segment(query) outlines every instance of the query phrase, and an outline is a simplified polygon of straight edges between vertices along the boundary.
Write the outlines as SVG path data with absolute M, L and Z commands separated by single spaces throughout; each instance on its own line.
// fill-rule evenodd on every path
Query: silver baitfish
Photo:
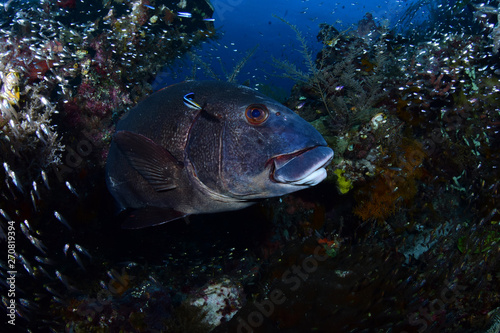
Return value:
M 326 167 L 333 158 L 333 152 L 316 129 L 292 111 L 279 103 L 248 87 L 223 82 L 201 81 L 189 81 L 168 87 L 152 95 L 126 114 L 118 124 L 108 156 L 106 181 L 110 191 L 122 208 L 136 208 L 124 224 L 124 228 L 138 228 L 164 223 L 190 214 L 209 213 L 240 209 L 251 205 L 258 199 L 279 196 L 316 185 L 326 177 Z
M 34 271 L 31 265 L 22 254 L 18 254 L 17 256 L 20 261 L 25 269 L 29 274 L 30 276 L 35 277 L 34 272 Z
M 67 277 L 59 272 L 58 270 L 55 270 L 55 274 L 56 276 L 68 290 L 73 291 L 77 291 L 77 289 L 70 284 Z
M 74 245 L 77 250 L 81 253 L 88 257 L 90 259 L 92 258 L 91 254 L 84 248 L 80 245 L 75 243 Z
M 86 269 L 82 261 L 78 255 L 75 251 L 71 251 L 71 253 L 73 257 L 82 270 L 86 271 Z
M 186 12 L 177 12 L 177 16 L 183 18 L 192 18 L 192 13 Z
M 70 230 L 73 230 L 67 221 L 59 212 L 55 211 L 54 210 L 54 215 L 56 218 L 58 220 Z

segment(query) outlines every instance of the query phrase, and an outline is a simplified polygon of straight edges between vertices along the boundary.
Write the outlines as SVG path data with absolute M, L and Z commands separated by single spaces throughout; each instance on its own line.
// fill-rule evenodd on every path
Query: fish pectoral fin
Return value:
M 160 208 L 148 206 L 131 212 L 127 217 L 122 225 L 122 229 L 138 229 L 163 224 L 187 216 L 188 214 L 171 209 Z
M 152 140 L 140 134 L 127 131 L 118 131 L 113 138 L 119 149 L 125 156 L 134 169 L 140 173 L 156 191 L 164 191 L 176 188 L 175 177 L 179 170 L 183 168 L 183 164 L 180 162 L 165 149 L 157 144 Z

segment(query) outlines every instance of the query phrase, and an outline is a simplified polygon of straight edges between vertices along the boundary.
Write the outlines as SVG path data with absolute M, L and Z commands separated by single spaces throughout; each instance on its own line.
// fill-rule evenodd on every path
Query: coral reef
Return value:
M 15 16 L 11 11 L 1 14 L 4 18 L 0 47 L 2 58 L 0 65 L 1 89 L 0 93 L 1 109 L 0 121 L 3 137 L 1 142 L 6 162 L 13 170 L 30 168 L 28 178 L 50 166 L 58 167 L 64 163 L 64 147 L 81 139 L 74 132 L 90 132 L 97 151 L 95 163 L 103 163 L 113 126 L 113 120 L 152 91 L 149 84 L 159 69 L 214 33 L 213 23 L 205 20 L 214 12 L 209 3 L 202 1 L 192 2 L 184 9 L 192 11 L 191 21 L 174 14 L 173 18 L 163 22 L 158 18 L 167 12 L 172 13 L 177 3 L 159 3 L 154 7 L 143 1 L 124 3 L 95 3 L 91 0 L 84 2 L 59 2 L 55 4 L 47 4 L 43 10 L 29 4 L 12 4 L 19 11 Z
M 168 318 L 175 306 L 163 308 L 158 304 L 168 300 L 169 291 L 157 283 L 145 284 L 144 279 L 135 280 L 125 272 L 118 281 L 100 284 L 94 278 L 114 274 L 113 266 L 95 260 L 91 234 L 99 234 L 100 224 L 114 219 L 113 215 L 100 214 L 113 209 L 103 182 L 103 167 L 116 120 L 127 110 L 152 91 L 150 84 L 159 70 L 184 54 L 202 41 L 215 36 L 210 2 L 202 0 L 186 2 L 182 11 L 191 12 L 191 17 L 182 17 L 177 1 L 85 1 L 6 2 L 0 14 L 0 146 L 2 170 L 0 177 L 2 199 L 0 203 L 2 241 L 8 228 L 16 247 L 11 257 L 16 283 L 14 319 L 20 330 L 92 331 L 103 327 L 124 329 L 130 331 L 143 329 L 160 317 Z M 129 295 L 139 285 L 146 293 L 137 298 L 137 307 L 129 307 L 136 299 Z M 148 317 L 141 313 L 148 303 L 161 313 Z M 2 258 L 2 279 L 8 276 L 6 263 Z M 4 308 L 8 303 L 6 295 L 2 295 Z
M 279 64 L 296 83 L 286 104 L 317 128 L 336 152 L 327 180 L 315 188 L 264 201 L 243 211 L 196 216 L 148 229 L 130 231 L 120 229 L 121 216 L 112 211 L 113 201 L 105 187 L 102 167 L 115 120 L 151 90 L 150 84 L 157 69 L 203 40 L 214 36 L 211 6 L 205 1 L 125 2 L 65 1 L 43 3 L 43 8 L 33 9 L 33 3 L 12 2 L 2 14 L 0 76 L 0 143 L 2 170 L 0 174 L 0 237 L 10 257 L 0 259 L 0 272 L 4 288 L 1 307 L 21 331 L 222 332 L 497 332 L 499 325 L 500 288 L 499 205 L 500 124 L 498 55 L 492 46 L 490 17 L 474 14 L 464 2 L 420 1 L 411 4 L 393 32 L 377 22 L 376 16 L 365 15 L 358 29 L 338 30 L 332 25 L 320 25 L 318 37 L 322 50 L 314 57 L 303 34 L 297 34 L 308 68 L 306 72 L 280 59 Z M 424 8 L 434 23 L 420 29 L 409 23 Z M 227 78 L 234 79 L 251 52 Z
M 339 32 L 333 26 L 323 25 L 317 39 L 324 44 L 313 67 L 299 76 L 294 68 L 281 61 L 278 67 L 298 81 L 287 104 L 313 123 L 334 149 L 336 154 L 331 170 L 330 185 L 345 193 L 340 199 L 346 207 L 342 216 L 344 223 L 338 225 L 339 208 L 324 199 L 318 204 L 326 206 L 324 223 L 314 236 L 324 240 L 322 233 L 329 226 L 343 241 L 351 244 L 350 251 L 355 254 L 357 245 L 382 244 L 405 257 L 403 265 L 419 272 L 405 277 L 419 286 L 412 293 L 410 285 L 393 285 L 396 289 L 410 292 L 400 310 L 409 319 L 389 324 L 398 331 L 428 331 L 465 332 L 471 329 L 484 330 L 495 325 L 486 314 L 496 308 L 498 303 L 494 257 L 498 255 L 498 189 L 498 176 L 494 175 L 500 153 L 497 147 L 500 114 L 497 107 L 499 80 L 496 66 L 497 58 L 491 47 L 470 17 L 457 24 L 469 24 L 468 29 L 455 31 L 456 26 L 439 26 L 427 35 L 418 33 L 405 38 L 374 25 L 372 38 L 366 39 L 356 31 Z M 291 299 L 299 298 L 313 308 L 316 304 L 307 301 L 311 290 L 296 291 L 300 296 L 284 293 L 285 303 L 274 302 L 275 310 L 269 317 L 259 305 L 273 298 L 272 286 L 269 293 L 248 303 L 238 321 L 234 319 L 227 327 L 263 331 L 275 326 L 284 330 L 290 327 L 305 329 L 351 331 L 351 326 L 333 326 L 346 317 L 329 312 L 324 318 L 332 318 L 332 323 L 316 318 L 304 326 L 282 315 L 282 311 L 295 313 L 295 318 L 312 314 L 307 310 L 290 308 Z M 340 258 L 345 247 L 340 247 L 333 258 L 323 261 L 317 259 L 317 266 L 303 264 L 307 257 L 292 260 L 291 269 L 302 287 L 325 284 L 315 279 L 325 274 L 333 278 L 333 267 L 329 275 L 323 272 L 324 263 Z M 294 282 L 277 261 L 272 269 L 277 269 L 273 286 L 282 291 L 287 290 L 286 282 Z M 311 312 L 335 311 L 335 297 Z M 444 299 L 437 293 L 455 288 L 458 299 Z M 366 316 L 358 314 L 354 331 L 362 331 Z M 380 315 L 377 330 L 384 331 L 384 315 Z M 307 256 L 309 252 L 295 248 L 295 256 Z M 285 256 L 292 245 L 280 246 Z M 472 298 L 487 297 L 473 305 Z M 495 290 L 495 295 L 486 296 L 486 290 Z M 441 273 L 429 267 L 443 267 Z M 304 48 L 304 40 L 299 36 L 299 44 Z M 448 5 L 443 7 L 451 13 L 453 8 Z M 264 318 L 258 321 L 257 310 Z M 370 309 L 370 319 L 375 313 Z M 327 287 L 321 294 L 328 294 Z

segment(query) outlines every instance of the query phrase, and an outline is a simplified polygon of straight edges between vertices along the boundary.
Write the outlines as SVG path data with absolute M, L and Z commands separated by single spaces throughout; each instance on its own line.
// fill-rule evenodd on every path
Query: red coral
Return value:
M 37 60 L 39 61 L 35 61 L 31 62 L 31 64 L 27 66 L 27 76 L 30 82 L 32 82 L 43 77 L 48 70 L 52 67 L 55 61 L 53 60 Z

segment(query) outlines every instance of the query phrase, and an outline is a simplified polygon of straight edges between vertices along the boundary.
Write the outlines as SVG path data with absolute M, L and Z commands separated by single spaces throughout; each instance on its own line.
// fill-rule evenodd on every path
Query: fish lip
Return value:
M 271 164 L 270 177 L 271 181 L 275 183 L 282 183 L 291 185 L 308 186 L 313 186 L 322 181 L 326 176 L 326 172 L 325 168 L 332 160 L 334 155 L 333 150 L 326 146 L 322 145 L 315 145 L 291 153 L 274 156 L 267 162 Z M 279 175 L 280 171 L 286 170 L 287 165 L 294 163 L 302 167 L 300 158 L 310 154 L 317 160 L 313 162 L 301 171 L 300 169 L 296 176 L 290 178 L 291 174 L 285 175 Z M 317 157 L 313 155 L 317 153 Z

